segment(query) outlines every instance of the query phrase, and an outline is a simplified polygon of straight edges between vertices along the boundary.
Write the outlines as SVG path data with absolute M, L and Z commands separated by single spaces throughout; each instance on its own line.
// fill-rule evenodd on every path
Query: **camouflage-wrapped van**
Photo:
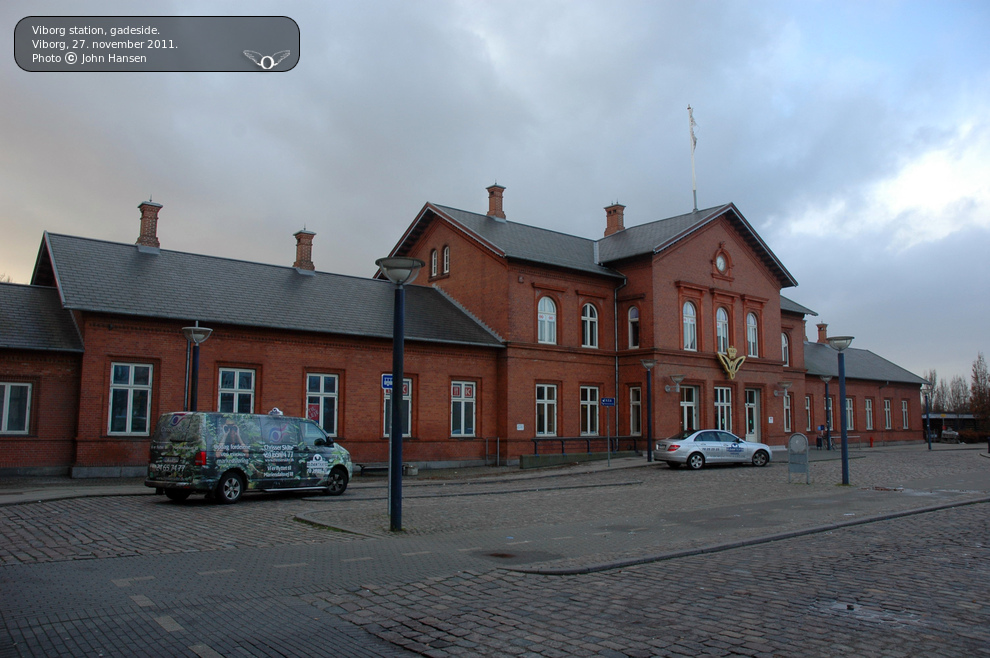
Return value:
M 350 455 L 315 423 L 307 419 L 273 414 L 265 415 L 206 412 L 175 412 L 162 414 L 151 440 L 148 476 L 145 484 L 172 500 L 183 501 L 192 493 L 205 493 L 220 503 L 235 504 L 246 490 L 274 491 L 279 490 L 322 490 L 331 496 L 344 493 L 353 471 Z

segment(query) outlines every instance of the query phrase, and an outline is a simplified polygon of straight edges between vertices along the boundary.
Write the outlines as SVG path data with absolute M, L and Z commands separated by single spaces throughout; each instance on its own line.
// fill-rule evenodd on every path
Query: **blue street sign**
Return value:
M 391 390 L 393 383 L 393 378 L 391 372 L 386 374 L 382 374 L 382 381 L 381 385 L 383 390 Z
M 609 397 L 602 397 L 600 401 L 601 406 L 608 407 L 615 407 L 615 398 Z

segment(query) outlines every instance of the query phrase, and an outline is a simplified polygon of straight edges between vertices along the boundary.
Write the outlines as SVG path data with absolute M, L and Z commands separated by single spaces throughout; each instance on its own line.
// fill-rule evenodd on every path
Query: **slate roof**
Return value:
M 34 278 L 45 279 L 41 267 L 49 255 L 65 308 L 115 314 L 256 327 L 361 336 L 391 338 L 394 288 L 388 281 L 317 272 L 303 275 L 294 268 L 161 249 L 159 254 L 142 252 L 134 245 L 46 233 Z M 419 286 L 406 287 L 406 339 L 413 340 L 498 347 L 502 344 L 497 336 L 456 307 L 435 289 Z
M 77 352 L 83 352 L 82 341 L 69 312 L 62 308 L 58 292 L 55 288 L 8 283 L 1 283 L 0 288 L 0 348 Z
M 817 316 L 818 313 L 791 300 L 782 295 L 780 296 L 781 304 L 781 310 L 783 311 L 797 313 L 807 315 Z
M 867 350 L 852 348 L 846 348 L 845 353 L 845 369 L 847 379 L 856 379 L 884 381 L 922 385 L 927 384 L 926 380 Z M 820 343 L 804 342 L 805 365 L 808 375 L 828 375 L 838 378 L 838 367 L 837 352 L 827 344 Z
M 567 234 L 518 223 L 498 219 L 488 216 L 439 205 L 433 206 L 506 257 L 604 275 L 617 278 L 624 278 L 621 274 L 610 268 L 600 265 L 596 259 L 595 241 Z

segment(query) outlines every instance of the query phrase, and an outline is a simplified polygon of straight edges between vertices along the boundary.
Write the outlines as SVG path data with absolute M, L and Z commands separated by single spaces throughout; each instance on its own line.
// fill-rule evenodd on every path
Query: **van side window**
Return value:
M 304 442 L 309 446 L 320 446 L 333 444 L 331 440 L 327 436 L 318 426 L 311 422 L 304 422 L 302 425 Z

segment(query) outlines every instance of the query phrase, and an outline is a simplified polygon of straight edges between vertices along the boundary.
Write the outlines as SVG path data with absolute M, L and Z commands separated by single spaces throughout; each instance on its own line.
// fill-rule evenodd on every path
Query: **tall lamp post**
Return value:
M 651 371 L 656 366 L 656 360 L 650 359 L 641 359 L 641 362 L 647 372 L 647 458 L 648 462 L 653 462 L 653 452 L 652 429 L 653 425 L 652 416 L 652 392 L 651 387 L 652 375 Z
M 213 329 L 199 326 L 199 322 L 195 321 L 195 326 L 189 327 L 184 327 L 182 331 L 185 337 L 192 345 L 192 368 L 191 379 L 188 392 L 189 396 L 188 411 L 197 411 L 198 395 L 199 356 L 200 344 L 208 339 L 212 333 Z
M 393 328 L 393 354 L 391 404 L 391 421 L 389 475 L 389 506 L 390 528 L 393 532 L 402 530 L 401 515 L 402 460 L 402 440 L 403 432 L 402 421 L 404 341 L 404 285 L 415 277 L 419 269 L 425 264 L 422 260 L 402 257 L 389 257 L 376 260 L 376 264 L 390 281 L 396 285 L 394 297 Z
M 829 345 L 838 352 L 838 364 L 840 411 L 841 443 L 842 473 L 842 485 L 849 485 L 848 448 L 846 409 L 845 367 L 844 362 L 844 350 L 850 346 L 853 336 L 837 336 L 827 338 Z

